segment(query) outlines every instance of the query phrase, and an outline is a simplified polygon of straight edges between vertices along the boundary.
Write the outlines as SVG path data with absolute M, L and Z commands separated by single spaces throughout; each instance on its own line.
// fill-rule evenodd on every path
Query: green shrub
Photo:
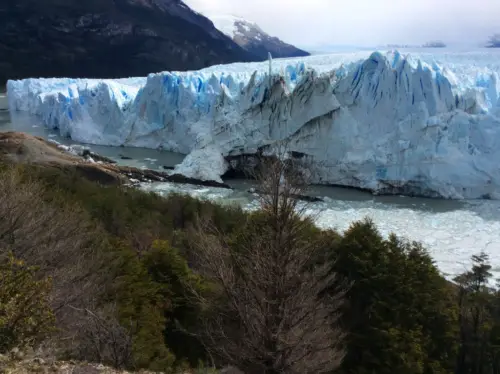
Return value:
M 211 217 L 217 227 L 224 231 L 231 230 L 238 226 L 245 216 L 241 209 L 233 207 L 224 207 L 211 202 L 199 200 L 185 195 L 173 194 L 165 198 L 157 194 L 136 189 L 117 186 L 110 186 L 104 187 L 84 179 L 75 172 L 43 168 L 25 167 L 24 172 L 28 178 L 35 176 L 45 183 L 47 187 L 46 196 L 48 200 L 64 204 L 69 201 L 73 203 L 78 203 L 103 225 L 110 234 L 121 237 L 127 237 L 131 234 L 131 230 L 135 232 L 143 230 L 154 232 L 157 239 L 169 239 L 174 229 L 185 229 L 195 221 L 198 216 Z
M 117 317 L 122 326 L 130 330 L 133 344 L 132 350 L 133 362 L 133 368 L 147 368 L 152 370 L 165 371 L 173 366 L 175 358 L 164 342 L 164 333 L 166 322 L 164 311 L 168 301 L 163 297 L 167 287 L 153 280 L 141 259 L 126 243 L 115 241 L 114 246 L 115 263 L 113 264 L 115 279 L 108 294 L 109 302 L 117 302 Z
M 0 352 L 5 352 L 15 347 L 21 347 L 38 343 L 49 335 L 54 329 L 55 318 L 49 304 L 49 295 L 51 288 L 51 279 L 37 280 L 35 276 L 36 269 L 10 255 L 0 263 Z
M 177 249 L 173 247 L 166 241 L 155 241 L 150 251 L 143 255 L 143 262 L 153 280 L 163 286 L 164 310 L 166 319 L 165 332 L 165 342 L 177 358 L 176 365 L 182 365 L 184 361 L 194 368 L 201 361 L 206 360 L 205 349 L 196 338 L 185 330 L 191 330 L 198 324 L 201 311 L 191 300 L 192 291 L 203 292 L 206 287 L 202 279 L 189 268 L 186 260 L 182 257 Z
M 204 360 L 204 348 L 190 335 L 178 327 L 196 325 L 198 310 L 190 304 L 187 295 L 191 289 L 203 289 L 202 280 L 190 270 L 185 259 L 166 241 L 155 241 L 149 250 L 137 254 L 126 242 L 114 241 L 113 246 L 113 263 L 109 265 L 114 271 L 114 280 L 108 296 L 108 302 L 117 304 L 117 316 L 122 326 L 132 333 L 133 346 L 132 351 L 134 368 L 146 368 L 152 370 L 168 371 L 174 367 L 187 363 L 191 366 L 196 366 L 200 360 Z

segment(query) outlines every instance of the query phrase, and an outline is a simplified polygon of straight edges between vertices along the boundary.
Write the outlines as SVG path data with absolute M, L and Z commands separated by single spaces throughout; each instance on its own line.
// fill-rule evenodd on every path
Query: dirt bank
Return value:
M 83 152 L 85 157 L 74 155 L 66 151 L 59 146 L 42 138 L 20 132 L 5 132 L 0 134 L 0 161 L 6 163 L 31 164 L 77 171 L 82 177 L 105 185 L 114 184 L 132 184 L 140 182 L 165 182 L 180 183 L 225 188 L 232 188 L 226 184 L 213 181 L 204 181 L 185 177 L 178 174 L 170 174 L 160 171 L 116 165 L 99 156 Z M 94 159 L 105 161 L 95 161 Z

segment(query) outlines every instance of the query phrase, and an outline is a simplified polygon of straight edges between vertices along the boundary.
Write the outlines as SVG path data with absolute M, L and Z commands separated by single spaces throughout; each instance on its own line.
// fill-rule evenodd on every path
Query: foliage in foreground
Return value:
M 354 223 L 343 236 L 331 230 L 319 230 L 310 221 L 295 217 L 287 222 L 281 209 L 247 215 L 239 209 L 223 207 L 176 194 L 166 199 L 137 190 L 114 187 L 103 188 L 67 171 L 23 167 L 3 171 L 0 180 L 0 256 L 4 268 L 23 261 L 16 269 L 29 275 L 18 299 L 11 297 L 5 282 L 0 283 L 0 321 L 5 321 L 9 309 L 37 288 L 39 310 L 30 316 L 47 316 L 45 332 L 50 331 L 50 319 L 54 318 L 57 329 L 52 336 L 55 342 L 67 342 L 55 352 L 62 357 L 71 357 L 130 369 L 147 368 L 169 372 L 182 367 L 195 367 L 202 363 L 222 365 L 232 360 L 209 344 L 206 337 L 220 338 L 223 331 L 226 346 L 237 339 L 245 343 L 238 348 L 248 358 L 250 349 L 268 331 L 270 337 L 257 355 L 237 363 L 251 372 L 277 372 L 278 353 L 294 351 L 273 339 L 287 337 L 286 328 L 275 329 L 276 320 L 289 327 L 292 322 L 282 311 L 320 310 L 305 326 L 329 320 L 332 326 L 309 339 L 321 336 L 326 346 L 346 355 L 331 368 L 343 374 L 399 373 L 406 374 L 500 374 L 500 300 L 498 292 L 491 285 L 490 266 L 486 255 L 475 256 L 473 269 L 456 279 L 455 286 L 441 276 L 428 254 L 419 244 L 402 241 L 395 236 L 385 240 L 370 221 Z M 221 279 L 213 272 L 224 268 L 236 278 L 230 278 L 234 293 L 221 292 Z M 45 336 L 16 332 L 4 349 Z M 223 257 L 212 265 L 199 260 L 211 250 Z M 264 308 L 265 313 L 242 314 L 237 306 Z M 337 303 L 326 306 L 307 297 L 316 295 L 319 300 L 338 299 Z M 20 318 L 24 331 L 32 331 L 33 320 Z M 281 298 L 287 308 L 275 310 L 272 301 Z M 307 278 L 320 271 L 327 283 Z M 296 259 L 292 266 L 286 267 L 281 256 Z M 310 256 L 310 262 L 297 255 L 302 247 Z M 250 334 L 242 322 L 258 328 Z M 306 372 L 319 368 L 294 366 Z M 255 266 L 259 269 L 253 275 L 249 266 Z M 297 371 L 287 364 L 285 372 Z M 306 295 L 304 285 L 314 291 Z M 220 311 L 232 311 L 221 318 Z M 293 278 L 292 269 L 301 276 Z
M 10 254 L 0 262 L 0 353 L 4 353 L 14 348 L 37 344 L 44 340 L 52 331 L 54 327 L 54 316 L 49 304 L 49 295 L 51 288 L 51 279 L 36 280 L 35 275 L 36 269 L 15 258 Z

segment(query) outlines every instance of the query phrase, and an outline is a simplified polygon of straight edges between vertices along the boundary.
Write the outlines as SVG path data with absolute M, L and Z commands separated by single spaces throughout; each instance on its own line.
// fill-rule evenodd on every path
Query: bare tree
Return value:
M 86 213 L 80 207 L 69 205 L 65 202 L 58 203 L 46 201 L 44 197 L 45 186 L 37 180 L 27 177 L 28 173 L 20 171 L 19 167 L 12 166 L 0 173 L 0 259 L 11 252 L 17 257 L 38 268 L 37 274 L 41 278 L 52 277 L 51 306 L 55 313 L 61 334 L 72 334 L 73 315 L 67 308 L 71 304 L 83 308 L 91 304 L 103 289 L 100 285 L 105 284 L 104 278 L 110 276 L 98 270 L 103 262 L 99 232 L 99 228 L 94 225 Z
M 129 329 L 124 328 L 114 317 L 116 306 L 112 305 L 106 312 L 94 312 L 88 309 L 73 308 L 78 314 L 78 327 L 77 337 L 76 356 L 84 359 L 111 365 L 116 368 L 125 368 L 130 366 L 132 362 L 132 349 L 133 345 L 132 334 L 132 322 Z
M 312 224 L 305 216 L 294 196 L 302 194 L 307 185 L 304 173 L 299 171 L 301 166 L 290 159 L 285 160 L 282 152 L 276 157 L 267 158 L 262 164 L 257 176 L 260 183 L 261 195 L 261 211 L 252 215 L 235 240 L 231 240 L 215 230 L 207 221 L 201 221 L 192 236 L 199 272 L 213 285 L 212 292 L 204 294 L 195 293 L 195 299 L 206 311 L 206 318 L 202 319 L 203 331 L 200 337 L 210 353 L 221 358 L 223 362 L 238 367 L 247 373 L 301 373 L 330 373 L 340 366 L 344 353 L 342 346 L 344 334 L 338 326 L 339 312 L 343 302 L 346 287 L 340 287 L 335 274 L 331 274 L 332 264 L 324 252 L 324 242 L 311 236 Z M 326 293 L 322 291 L 333 288 L 338 291 Z

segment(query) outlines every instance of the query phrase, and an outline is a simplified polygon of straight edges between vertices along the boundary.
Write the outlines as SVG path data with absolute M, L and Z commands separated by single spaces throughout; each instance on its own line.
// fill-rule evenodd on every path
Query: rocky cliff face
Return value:
M 11 0 L 0 3 L 0 85 L 8 79 L 31 77 L 113 77 L 144 76 L 151 72 L 167 70 L 192 70 L 215 64 L 256 59 L 214 27 L 211 21 L 192 10 L 180 0 Z
M 229 15 L 213 15 L 208 17 L 214 22 L 216 27 L 230 37 L 240 46 L 260 60 L 264 60 L 268 58 L 268 53 L 277 58 L 294 57 L 309 56 L 309 53 L 284 42 L 278 38 L 271 36 L 265 32 L 255 23 L 242 18 Z

